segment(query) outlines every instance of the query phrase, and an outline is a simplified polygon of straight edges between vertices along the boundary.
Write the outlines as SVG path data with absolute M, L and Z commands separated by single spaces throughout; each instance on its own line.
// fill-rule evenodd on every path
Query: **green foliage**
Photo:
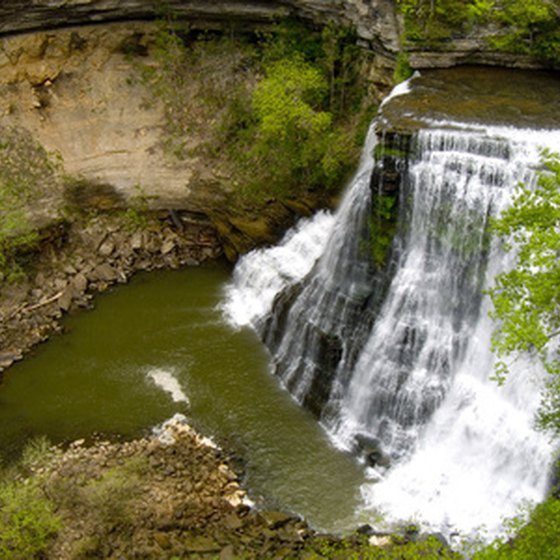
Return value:
M 310 560 L 331 559 L 358 560 L 433 560 L 437 559 L 446 560 L 458 560 L 462 556 L 452 551 L 433 536 L 428 536 L 415 542 L 404 539 L 392 538 L 393 542 L 386 547 L 380 547 L 369 545 L 366 537 L 350 537 L 339 540 L 335 540 L 327 538 L 319 538 L 312 541 L 306 548 L 304 557 Z
M 363 93 L 361 89 L 359 76 L 361 53 L 356 43 L 355 33 L 350 28 L 337 26 L 331 22 L 323 29 L 321 34 L 322 66 L 324 74 L 328 77 L 329 85 L 329 103 L 328 108 L 335 118 L 342 116 L 350 109 L 357 110 L 361 104 Z
M 501 25 L 506 32 L 497 36 L 492 41 L 497 48 L 505 51 L 534 55 L 545 60 L 560 61 L 560 16 L 557 5 L 553 0 L 502 0 L 496 3 L 495 21 Z
M 52 188 L 57 170 L 56 162 L 53 162 L 47 153 L 31 136 L 27 131 L 17 128 L 0 127 L 0 277 L 12 281 L 19 279 L 23 274 L 19 257 L 21 253 L 32 250 L 37 239 L 37 235 L 30 220 L 28 208 L 32 200 L 40 196 L 47 188 Z
M 296 136 L 295 140 L 300 140 L 309 135 L 324 133 L 331 125 L 332 118 L 329 113 L 314 109 L 320 106 L 326 96 L 327 90 L 326 81 L 319 71 L 298 57 L 292 59 L 282 60 L 273 64 L 267 71 L 267 77 L 259 83 L 253 95 L 253 105 L 256 117 L 259 123 L 259 133 L 266 139 L 276 139 L 281 142 L 293 132 Z
M 162 144 L 163 151 L 173 158 L 181 160 L 191 156 L 219 154 L 223 155 L 224 147 L 238 130 L 243 128 L 250 113 L 250 91 L 254 80 L 251 75 L 255 65 L 255 49 L 246 38 L 207 34 L 190 35 L 188 29 L 168 21 L 159 21 L 151 51 L 152 59 L 134 61 L 140 81 L 150 87 L 153 98 L 144 102 L 149 105 L 155 101 L 163 102 L 166 126 Z M 201 138 L 202 142 L 194 145 L 188 142 L 190 134 Z
M 263 65 L 265 66 L 283 59 L 288 59 L 292 57 L 296 54 L 301 57 L 307 62 L 312 63 L 316 63 L 324 57 L 324 53 L 321 43 L 320 34 L 316 31 L 311 29 L 301 21 L 296 19 L 288 18 L 279 24 L 270 32 L 264 35 L 261 39 L 262 61 Z
M 560 15 L 557 2 L 552 0 L 398 0 L 398 6 L 405 19 L 404 43 L 428 48 L 445 49 L 445 40 L 467 33 L 476 26 L 489 24 L 498 29 L 489 40 L 491 45 L 498 50 L 514 53 L 529 54 L 546 61 L 560 63 Z
M 529 522 L 523 526 L 523 520 L 513 522 L 512 528 L 516 531 L 516 535 L 506 541 L 499 539 L 490 546 L 474 555 L 474 560 L 558 560 L 560 548 L 560 500 L 551 498 L 536 507 L 529 517 Z
M 354 143 L 357 146 L 363 146 L 365 143 L 369 129 L 372 123 L 373 119 L 377 113 L 378 109 L 378 105 L 374 104 L 371 104 L 364 107 L 360 112 L 359 117 L 358 124 L 355 126 Z
M 110 532 L 117 527 L 125 527 L 132 522 L 133 503 L 141 497 L 142 475 L 146 473 L 147 461 L 143 458 L 133 458 L 126 460 L 123 464 L 103 471 L 102 476 L 92 478 L 87 471 L 73 473 L 72 476 L 58 476 L 49 482 L 49 490 L 53 501 L 63 510 L 73 512 L 82 512 L 84 516 L 88 516 L 90 522 L 95 525 L 98 533 Z
M 539 174 L 537 185 L 534 190 L 519 184 L 517 195 L 512 205 L 493 224 L 493 229 L 506 243 L 506 250 L 516 247 L 516 268 L 498 275 L 494 287 L 488 291 L 494 307 L 491 316 L 498 321 L 492 340 L 494 350 L 502 357 L 521 352 L 533 352 L 539 357 L 548 372 L 553 375 L 545 395 L 540 417 L 541 425 L 560 431 L 560 362 L 556 340 L 560 333 L 560 155 L 544 151 L 542 158 L 546 170 Z M 509 369 L 503 360 L 498 367 L 498 378 L 502 380 Z
M 140 467 L 141 461 L 129 461 L 123 466 L 117 467 L 108 471 L 98 480 L 91 481 L 85 486 L 82 496 L 83 501 L 91 511 L 96 511 L 99 525 L 108 531 L 118 527 L 122 528 L 133 523 L 132 510 L 132 502 L 139 498 L 141 484 L 140 475 Z
M 328 92 L 323 103 L 323 108 L 331 113 L 335 121 L 339 118 L 347 117 L 348 111 L 358 111 L 364 94 L 360 78 L 361 51 L 357 45 L 357 36 L 351 28 L 329 23 L 319 32 L 311 29 L 298 20 L 287 20 L 276 27 L 274 31 L 265 37 L 262 47 L 262 65 L 265 72 L 277 62 L 299 59 L 307 63 L 321 73 L 327 83 Z
M 473 0 L 467 7 L 469 17 L 471 21 L 475 21 L 481 23 L 485 23 L 489 21 L 492 14 L 495 2 L 494 0 Z
M 129 206 L 124 215 L 126 228 L 130 231 L 136 231 L 144 228 L 148 225 L 149 202 L 149 198 L 146 194 L 144 188 L 139 184 L 135 184 L 134 189 L 135 193 L 128 202 Z
M 38 476 L 27 478 L 37 466 L 43 466 L 48 460 L 52 452 L 49 442 L 44 438 L 37 438 L 26 445 L 19 463 L 1 472 L 0 485 L 0 558 L 8 560 L 24 560 L 41 557 L 50 546 L 53 539 L 62 527 L 61 519 L 55 512 L 56 508 L 43 489 L 43 479 Z
M 418 44 L 430 48 L 438 48 L 441 42 L 451 38 L 455 34 L 464 32 L 470 24 L 470 1 L 456 0 L 397 0 L 397 5 L 405 20 L 405 33 L 403 39 L 405 44 Z
M 328 98 L 328 83 L 322 72 L 299 56 L 271 63 L 266 72 L 266 76 L 257 86 L 252 97 L 255 120 L 253 145 L 246 153 L 244 160 L 245 167 L 252 170 L 252 176 L 245 175 L 246 184 L 255 191 L 267 185 L 267 195 L 293 194 L 299 188 L 331 187 L 337 184 L 347 172 L 349 164 L 353 163 L 352 152 L 353 144 L 348 135 L 333 126 L 333 114 L 323 109 Z
M 358 66 L 359 56 L 352 31 L 329 24 L 319 33 L 311 31 L 300 24 L 292 22 L 278 27 L 274 33 L 266 38 L 263 49 L 262 64 L 264 76 L 252 94 L 252 119 L 243 134 L 235 152 L 239 181 L 251 197 L 263 198 L 272 195 L 280 198 L 293 195 L 301 190 L 330 189 L 340 185 L 355 164 L 358 148 L 348 129 L 349 119 L 361 109 L 362 93 L 358 78 Z
M 18 465 L 19 469 L 23 471 L 25 475 L 30 475 L 36 466 L 47 463 L 54 452 L 51 442 L 44 436 L 39 436 L 29 441 L 26 445 L 24 449 Z
M 413 72 L 409 62 L 408 57 L 405 53 L 401 51 L 397 56 L 395 70 L 394 69 L 393 79 L 397 84 L 406 80 L 412 76 Z
M 374 262 L 378 267 L 382 267 L 386 264 L 397 228 L 398 206 L 396 197 L 391 195 L 377 194 L 373 200 L 373 204 L 372 215 L 370 221 L 370 226 L 371 246 Z
M 0 558 L 7 560 L 26 560 L 37 557 L 48 549 L 51 541 L 61 527 L 61 521 L 54 512 L 53 505 L 43 493 L 38 484 L 27 480 L 22 481 L 5 481 L 0 484 Z
M 298 21 L 288 20 L 267 34 L 251 36 L 195 35 L 165 22 L 161 23 L 152 50 L 156 63 L 148 62 L 139 65 L 140 79 L 151 87 L 155 97 L 163 101 L 167 115 L 164 148 L 169 154 L 182 158 L 203 155 L 206 161 L 215 161 L 215 167 L 231 178 L 231 184 L 241 186 L 236 192 L 251 200 L 262 200 L 272 196 L 280 198 L 308 189 L 328 189 L 341 184 L 356 162 L 358 148 L 350 131 L 350 121 L 360 110 L 364 91 L 359 78 L 360 57 L 354 32 L 329 23 L 322 31 L 313 31 Z M 191 132 L 204 140 L 193 145 Z

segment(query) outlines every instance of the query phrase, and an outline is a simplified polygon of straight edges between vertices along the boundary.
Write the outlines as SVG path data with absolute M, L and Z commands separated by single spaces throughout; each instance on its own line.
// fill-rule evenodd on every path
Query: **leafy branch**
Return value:
M 541 153 L 544 170 L 539 173 L 536 188 L 520 184 L 514 202 L 492 225 L 494 232 L 505 241 L 504 247 L 508 251 L 516 250 L 516 265 L 514 269 L 500 274 L 496 277 L 494 286 L 488 291 L 494 307 L 491 316 L 498 322 L 492 338 L 492 347 L 500 358 L 524 352 L 535 354 L 553 377 L 548 385 L 540 415 L 541 425 L 560 431 L 560 405 L 560 384 L 557 379 L 560 374 L 560 363 L 557 341 L 560 331 L 560 156 L 545 150 Z M 510 369 L 502 358 L 497 367 L 497 378 L 503 380 Z

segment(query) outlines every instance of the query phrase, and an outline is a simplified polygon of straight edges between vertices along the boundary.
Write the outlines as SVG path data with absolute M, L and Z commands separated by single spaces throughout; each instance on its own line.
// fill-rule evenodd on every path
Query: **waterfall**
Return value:
M 389 291 L 352 373 L 352 380 L 340 406 L 340 413 L 332 429 L 336 436 L 347 442 L 357 433 L 373 434 L 396 465 L 387 472 L 376 473 L 373 482 L 362 489 L 367 508 L 382 509 L 390 518 L 423 521 L 425 526 L 449 535 L 458 529 L 469 535 L 483 529 L 491 535 L 498 531 L 501 518 L 514 515 L 523 501 L 540 501 L 545 494 L 553 450 L 545 435 L 534 431 L 533 420 L 538 403 L 543 371 L 528 359 L 517 361 L 504 388 L 489 380 L 495 363 L 488 344 L 493 326 L 488 316 L 489 302 L 481 296 L 484 287 L 490 285 L 495 275 L 508 266 L 508 258 L 486 235 L 488 219 L 510 203 L 517 183 L 534 184 L 539 155 L 536 143 L 521 140 L 524 132 L 511 130 L 454 130 L 437 128 L 419 131 L 415 147 L 416 155 L 408 170 L 410 205 L 404 232 L 404 246 Z M 538 141 L 546 141 L 546 133 Z
M 487 219 L 510 197 L 511 188 L 520 180 L 526 180 L 525 166 L 516 161 L 509 142 L 501 138 L 489 138 L 470 131 L 429 130 L 419 131 L 415 147 L 416 159 L 408 169 L 407 187 L 403 195 L 412 199 L 400 233 L 404 248 L 400 255 L 390 289 L 353 371 L 351 383 L 342 403 L 343 418 L 338 427 L 338 432 L 375 434 L 388 454 L 397 459 L 414 444 L 422 427 L 430 418 L 448 392 L 453 373 L 464 358 L 466 346 L 477 323 L 487 259 Z
M 390 519 L 416 521 L 448 535 L 457 530 L 467 534 L 485 526 L 490 535 L 498 532 L 502 516 L 513 515 L 522 502 L 544 498 L 553 449 L 545 435 L 534 430 L 533 422 L 544 372 L 528 359 L 518 359 L 504 388 L 490 380 L 495 362 L 489 346 L 492 324 L 488 316 L 489 303 L 483 292 L 497 273 L 512 265 L 498 243 L 488 238 L 488 220 L 511 202 L 517 183 L 533 184 L 541 145 L 557 148 L 558 133 L 433 122 L 413 135 L 406 157 L 397 166 L 400 175 L 398 223 L 392 249 L 383 267 L 371 257 L 373 200 L 383 186 L 383 164 L 372 159 L 376 133 L 372 126 L 359 170 L 334 218 L 323 215 L 301 227 L 281 245 L 297 253 L 301 239 L 314 238 L 304 267 L 294 255 L 280 266 L 266 268 L 278 247 L 244 256 L 226 295 L 225 310 L 232 324 L 250 324 L 260 335 L 271 351 L 272 370 L 294 397 L 318 416 L 338 447 L 366 450 L 377 464 L 369 470 L 372 481 L 362 487 L 364 510 L 380 510 Z M 258 301 L 262 292 L 265 300 L 260 309 L 248 314 L 237 310 L 240 301 Z

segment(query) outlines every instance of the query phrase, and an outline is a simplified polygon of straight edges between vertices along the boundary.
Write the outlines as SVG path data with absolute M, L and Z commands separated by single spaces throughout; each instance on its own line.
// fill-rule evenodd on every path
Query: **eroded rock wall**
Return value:
M 123 50 L 122 45 L 132 39 L 138 43 L 153 40 L 154 26 L 147 22 L 128 22 L 23 33 L 0 38 L 0 128 L 20 131 L 20 136 L 29 137 L 49 153 L 53 164 L 58 168 L 58 183 L 49 185 L 51 217 L 61 212 L 65 205 L 98 211 L 121 210 L 131 206 L 155 210 L 179 210 L 211 217 L 219 229 L 231 258 L 259 243 L 274 241 L 279 232 L 293 220 L 296 214 L 283 207 L 259 216 L 238 216 L 227 200 L 232 183 L 222 169 L 218 169 L 197 152 L 198 147 L 208 141 L 201 126 L 199 131 L 184 130 L 184 141 L 189 145 L 189 156 L 175 157 L 166 145 L 168 119 L 163 98 L 156 96 L 150 86 L 139 78 L 139 64 L 157 67 L 158 62 L 147 56 L 133 60 Z M 38 219 L 41 208 L 32 208 Z M 196 92 L 196 79 L 191 88 Z
M 280 18 L 292 15 L 302 17 L 320 23 L 332 20 L 345 24 L 354 24 L 360 37 L 376 50 L 392 53 L 398 51 L 398 32 L 395 14 L 395 3 L 391 0 L 182 0 L 168 0 L 164 3 L 148 0 L 19 0 L 0 4 L 0 33 L 9 33 L 82 24 L 129 20 L 140 20 L 151 19 L 162 14 L 162 5 L 166 12 L 187 19 L 194 25 L 206 26 L 216 24 L 249 28 L 256 25 L 270 23 Z

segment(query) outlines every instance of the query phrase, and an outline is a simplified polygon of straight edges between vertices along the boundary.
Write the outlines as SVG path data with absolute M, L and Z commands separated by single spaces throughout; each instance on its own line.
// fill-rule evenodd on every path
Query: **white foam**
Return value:
M 165 392 L 169 394 L 174 402 L 183 402 L 189 405 L 189 400 L 187 396 L 184 392 L 178 380 L 171 371 L 166 370 L 159 368 L 153 368 L 147 372 L 146 376 L 154 382 L 156 386 L 157 386 Z
M 239 327 L 251 325 L 256 319 L 265 316 L 271 309 L 275 295 L 287 286 L 299 281 L 309 272 L 316 260 L 322 253 L 328 238 L 328 233 L 332 228 L 335 219 L 330 212 L 320 211 L 313 218 L 302 220 L 286 234 L 277 246 L 253 251 L 241 259 L 236 266 L 232 280 L 225 289 L 225 297 L 221 309 L 226 320 L 233 326 Z
M 417 70 L 410 78 L 400 83 L 393 88 L 389 95 L 384 98 L 379 108 L 383 108 L 386 104 L 396 97 L 408 94 L 411 90 L 411 81 L 421 75 Z
M 516 363 L 505 387 L 498 387 L 489 378 L 495 366 L 489 340 L 493 327 L 488 315 L 488 297 L 475 314 L 470 308 L 470 299 L 476 300 L 486 271 L 486 283 L 510 264 L 497 243 L 491 243 L 488 269 L 484 261 L 470 258 L 474 250 L 483 255 L 485 219 L 508 205 L 519 182 L 534 183 L 542 146 L 560 152 L 560 132 L 444 122 L 441 130 L 423 129 L 419 134 L 420 158 L 409 166 L 409 177 L 419 193 L 412 202 L 408 236 L 395 277 L 372 332 L 352 373 L 339 384 L 347 391 L 338 404 L 341 416 L 327 425 L 338 448 L 352 447 L 355 434 L 385 434 L 384 450 L 395 459 L 391 469 L 363 487 L 364 508 L 385 511 L 389 520 L 421 520 L 427 529 L 443 532 L 449 537 L 457 531 L 472 536 L 485 524 L 489 539 L 501 531 L 502 518 L 514 515 L 524 502 L 544 499 L 553 447 L 544 434 L 534 431 L 533 420 L 539 399 L 542 370 L 530 361 Z M 359 172 L 354 187 L 348 191 L 335 222 L 331 216 L 327 229 L 318 228 L 318 240 L 307 263 L 298 262 L 298 251 L 283 252 L 309 225 L 288 237 L 280 247 L 252 254 L 239 264 L 226 307 L 233 324 L 250 324 L 270 311 L 275 294 L 307 272 L 322 276 L 318 285 L 350 291 L 348 267 L 338 265 L 352 244 L 347 237 L 357 223 L 352 211 L 368 193 L 372 146 L 364 150 L 364 178 Z M 295 363 L 308 343 L 297 320 L 279 349 Z M 308 321 L 320 326 L 333 319 L 319 298 L 299 297 Z M 405 384 L 395 373 L 395 349 L 402 346 L 415 358 Z M 392 93 L 392 97 L 409 92 L 406 82 Z M 291 392 L 297 398 L 303 383 L 291 383 Z M 435 231 L 433 224 L 445 217 L 445 227 Z M 437 409 L 433 416 L 423 414 L 424 409 Z
M 454 129 L 475 132 L 491 137 L 501 137 L 507 139 L 512 143 L 521 144 L 538 151 L 539 148 L 545 148 L 555 152 L 560 152 L 560 133 L 558 129 L 533 128 L 520 128 L 512 126 L 502 125 L 492 125 L 459 121 L 447 121 L 435 119 L 424 119 L 423 122 L 432 127 L 442 127 L 450 130 Z M 534 157 L 535 151 L 531 151 L 529 156 Z

